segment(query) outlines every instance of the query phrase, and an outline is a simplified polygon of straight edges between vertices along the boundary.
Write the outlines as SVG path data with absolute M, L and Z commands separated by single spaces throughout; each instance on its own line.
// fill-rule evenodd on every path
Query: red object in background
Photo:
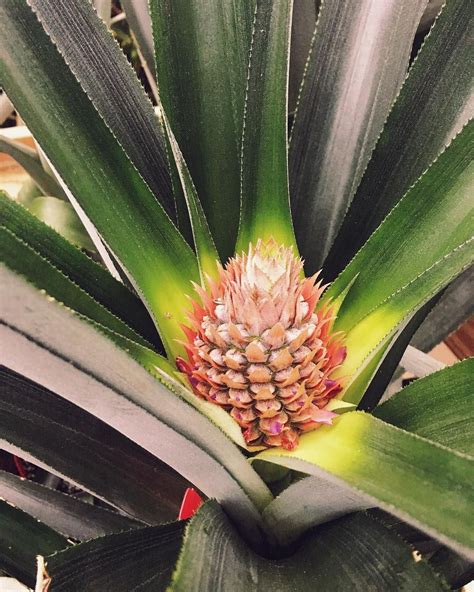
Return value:
M 196 491 L 192 488 L 187 488 L 184 495 L 178 517 L 179 520 L 183 520 L 192 517 L 203 503 L 202 499 Z
M 13 455 L 13 460 L 19 476 L 23 478 L 27 478 L 27 472 L 24 466 L 23 462 L 21 458 L 15 455 Z

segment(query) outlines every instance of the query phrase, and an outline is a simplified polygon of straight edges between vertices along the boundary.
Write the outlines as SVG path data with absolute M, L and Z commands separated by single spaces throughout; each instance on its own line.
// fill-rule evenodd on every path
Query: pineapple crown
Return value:
M 308 278 L 303 278 L 303 263 L 290 247 L 280 246 L 272 239 L 265 242 L 260 240 L 246 252 L 231 258 L 223 269 L 219 265 L 219 281 L 208 280 L 209 290 L 194 285 L 202 304 L 194 301 L 190 327 L 183 327 L 187 338 L 188 362 L 178 359 L 178 367 L 187 374 L 195 394 L 227 409 L 243 430 L 244 437 L 251 449 L 280 446 L 291 450 L 297 445 L 299 434 L 331 422 L 335 415 L 327 408 L 329 403 L 342 389 L 341 380 L 331 376 L 346 357 L 341 335 L 331 333 L 333 319 L 331 309 L 315 310 L 325 286 L 316 281 L 318 274 Z

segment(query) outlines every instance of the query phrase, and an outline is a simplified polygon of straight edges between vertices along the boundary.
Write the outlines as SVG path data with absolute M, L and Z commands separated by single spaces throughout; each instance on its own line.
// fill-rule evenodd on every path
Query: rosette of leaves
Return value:
M 440 292 L 472 264 L 472 80 L 465 66 L 473 57 L 468 28 L 473 6 L 461 0 L 448 0 L 406 75 L 413 38 L 426 1 L 322 2 L 288 136 L 287 90 L 292 18 L 300 8 L 288 1 L 149 1 L 154 49 L 142 48 L 146 60 L 153 54 L 161 103 L 155 111 L 106 26 L 86 0 L 6 0 L 0 3 L 0 82 L 58 174 L 60 186 L 92 234 L 105 265 L 98 265 L 11 199 L 1 198 L 2 301 L 1 305 L 2 395 L 0 405 L 1 447 L 77 485 L 106 504 L 91 505 L 4 472 L 0 480 L 0 568 L 39 590 L 349 590 L 441 590 L 462 585 L 469 576 L 473 554 L 473 480 L 472 361 L 468 360 L 415 382 L 383 405 L 377 406 L 408 342 Z M 304 259 L 307 278 L 319 271 L 329 287 L 320 295 L 321 305 L 331 309 L 331 330 L 343 337 L 347 354 L 337 365 L 341 386 L 331 404 L 331 423 L 299 434 L 298 445 L 251 450 L 229 408 L 197 395 L 175 362 L 184 355 L 184 332 L 197 284 L 204 298 L 219 275 L 217 266 L 261 241 L 272 241 Z M 175 521 L 185 482 L 190 482 L 208 499 L 190 520 Z

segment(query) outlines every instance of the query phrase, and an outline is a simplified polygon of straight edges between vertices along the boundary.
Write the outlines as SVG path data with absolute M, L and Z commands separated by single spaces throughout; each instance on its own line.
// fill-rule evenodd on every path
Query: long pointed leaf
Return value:
M 95 301 L 92 297 L 73 283 L 52 265 L 38 254 L 15 235 L 2 227 L 0 227 L 0 253 L 2 260 L 9 268 L 22 275 L 39 289 L 45 290 L 48 294 L 72 309 L 118 333 L 137 341 L 143 345 L 148 344 L 122 321 L 111 313 L 103 306 Z
M 336 2 L 324 2 L 321 8 L 295 116 L 290 145 L 290 188 L 296 235 L 309 274 L 321 268 L 349 203 L 355 192 L 393 101 L 404 79 L 415 31 L 427 0 L 360 0 L 355 4 L 350 0 L 340 0 Z
M 415 313 L 401 331 L 397 335 L 395 341 L 390 346 L 378 367 L 370 383 L 365 390 L 364 394 L 359 403 L 358 408 L 365 411 L 371 411 L 379 402 L 382 398 L 394 375 L 409 345 L 411 339 L 418 328 L 434 305 L 439 299 L 442 293 L 438 293 Z
M 36 556 L 41 553 L 48 554 L 53 553 L 68 546 L 68 540 L 52 529 L 41 523 L 24 512 L 0 500 L 0 569 L 17 578 L 28 586 L 33 587 L 36 579 Z
M 214 279 L 218 279 L 217 264 L 220 258 L 209 229 L 208 223 L 186 163 L 172 131 L 167 121 L 166 116 L 164 116 L 165 128 L 176 166 L 186 203 L 193 234 L 194 243 L 199 264 L 201 279 L 201 284 L 204 285 L 206 275 Z
M 102 535 L 138 528 L 141 523 L 119 514 L 93 504 L 87 503 L 71 495 L 54 490 L 27 479 L 23 479 L 7 472 L 0 471 L 0 497 L 67 537 L 79 540 L 85 540 Z
M 375 416 L 401 428 L 458 451 L 473 455 L 474 421 L 471 389 L 473 360 L 468 360 L 412 383 L 374 411 Z M 336 482 L 322 471 L 317 476 L 305 478 L 291 485 L 266 507 L 263 516 L 268 525 L 281 541 L 293 540 L 308 528 L 352 511 L 371 507 L 374 502 L 369 496 L 353 490 L 349 485 Z M 304 504 L 299 503 L 304 498 Z
M 297 0 L 294 7 L 292 23 L 291 46 L 290 60 L 289 83 L 289 115 L 293 114 L 296 107 L 300 87 L 302 82 L 315 27 L 319 10 L 320 0 Z
M 454 277 L 474 261 L 474 239 L 471 239 L 450 253 L 442 260 L 433 265 L 431 269 L 410 284 L 401 288 L 397 294 L 388 298 L 384 303 L 373 310 L 352 329 L 348 333 L 345 340 L 348 356 L 338 371 L 347 377 L 343 398 L 349 402 L 358 403 L 363 395 L 366 386 L 383 360 L 385 355 L 401 333 L 413 317 L 413 312 L 419 308 L 437 292 L 450 282 Z M 365 373 L 364 380 L 360 377 Z M 363 344 L 360 339 L 366 339 Z
M 10 139 L 0 134 L 0 152 L 6 153 L 17 161 L 27 172 L 41 189 L 44 195 L 54 196 L 63 199 L 67 198 L 63 191 L 52 176 L 45 171 L 38 155 L 34 150 Z
M 377 417 L 396 426 L 442 444 L 457 451 L 474 456 L 474 396 L 471 388 L 474 372 L 474 359 L 468 359 L 412 383 L 396 394 L 392 398 L 375 409 L 373 414 Z
M 249 532 L 249 536 L 259 537 L 258 524 L 260 520 L 255 505 L 262 507 L 271 500 L 271 494 L 234 444 L 216 427 L 198 412 L 167 389 L 105 337 L 63 308 L 50 301 L 10 273 L 4 271 L 3 284 L 12 298 L 3 303 L 2 315 L 8 325 L 4 328 L 5 363 L 101 419 L 174 468 L 208 495 L 218 498 L 228 510 Z M 66 325 L 68 329 L 68 340 L 61 337 Z M 50 370 L 47 374 L 42 370 L 46 364 Z
M 335 298 L 338 304 L 345 290 L 350 287 L 339 308 L 335 327 L 347 332 L 348 357 L 340 370 L 353 376 L 363 362 L 367 364 L 381 343 L 408 321 L 411 315 L 469 265 L 473 261 L 471 192 L 472 184 L 472 140 L 474 133 L 474 122 L 470 122 L 440 157 L 405 196 L 327 291 L 325 298 Z M 352 402 L 359 400 L 363 393 L 353 393 Z
M 289 201 L 287 147 L 288 78 L 291 23 L 293 0 L 284 0 L 277 2 L 263 0 L 258 2 L 254 21 L 245 104 L 241 159 L 241 211 L 237 249 L 247 251 L 249 243 L 255 244 L 259 239 L 267 240 L 272 237 L 280 244 L 296 246 L 292 224 Z
M 333 426 L 326 426 L 303 436 L 297 449 L 290 452 L 279 449 L 266 450 L 253 458 L 272 462 L 308 473 L 318 475 L 321 469 L 340 479 L 358 491 L 371 497 L 374 503 L 405 521 L 423 530 L 461 553 L 474 557 L 474 534 L 468 523 L 474 510 L 474 460 L 417 436 L 385 423 L 378 419 L 361 412 L 348 412 L 336 420 Z M 430 503 L 426 503 L 426 493 L 429 492 Z
M 17 204 L 0 191 L 0 220 L 2 225 L 47 260 L 57 269 L 83 290 L 121 319 L 128 324 L 148 341 L 161 350 L 162 346 L 155 328 L 144 305 L 131 291 L 118 281 L 100 265 L 96 263 L 72 245 L 47 225 L 40 222 L 24 208 Z
M 137 333 L 145 337 L 144 344 L 149 341 L 159 347 L 160 343 L 150 317 L 141 302 L 122 284 L 117 281 L 104 269 L 82 253 L 52 229 L 39 221 L 25 209 L 0 192 L 0 222 L 12 239 L 11 244 L 4 244 L 12 256 L 7 259 L 7 251 L 2 251 L 2 260 L 12 266 L 16 262 L 25 272 L 31 260 L 30 268 L 33 275 L 27 274 L 30 281 L 37 280 L 40 288 L 50 291 L 51 287 L 48 276 L 41 273 L 35 262 L 41 259 L 40 265 L 63 284 L 68 286 L 67 291 L 73 297 L 66 304 L 75 310 L 78 296 L 83 299 L 90 295 L 89 303 L 96 311 L 95 301 L 104 308 L 100 317 L 88 315 L 100 322 L 112 316 L 118 317 L 110 327 L 118 329 L 117 321 L 121 320 L 121 329 L 128 323 L 134 331 L 124 332 L 139 341 Z M 18 243 L 25 254 L 23 259 L 13 246 Z M 77 287 L 76 291 L 70 283 Z
M 42 558 L 42 562 L 45 566 L 44 571 L 39 574 L 37 584 L 40 590 L 51 589 L 51 592 L 70 592 L 74 591 L 89 592 L 99 591 L 104 592 L 160 592 L 165 591 L 180 550 L 185 522 L 175 522 L 157 527 L 151 527 L 128 533 L 121 533 L 99 538 L 73 547 L 70 553 L 57 553 L 49 557 Z M 52 588 L 46 587 L 49 582 Z
M 44 28 L 51 38 L 98 112 L 154 194 L 158 198 L 170 217 L 175 218 L 175 212 L 163 134 L 153 107 L 125 56 L 103 22 L 98 17 L 90 3 L 79 0 L 31 0 L 29 3 Z
M 239 163 L 245 91 L 253 12 L 255 0 L 238 1 L 231 0 L 150 0 L 159 91 L 164 109 L 191 173 L 218 250 L 223 260 L 233 255 L 239 220 L 240 171 Z
M 470 22 L 474 16 L 474 8 L 472 4 L 463 0 L 449 0 L 444 7 L 413 65 L 385 125 L 367 169 L 325 265 L 325 277 L 329 282 L 340 272 L 398 201 L 417 180 L 474 113 L 473 84 L 471 75 L 465 65 L 474 59 L 474 50 L 471 38 Z
M 219 507 L 212 502 L 204 505 L 186 527 L 182 551 L 169 590 L 171 592 L 233 592 L 237 590 L 256 592 L 264 590 L 310 592 L 317 590 L 399 590 L 410 587 L 426 591 L 444 590 L 443 585 L 433 574 L 424 562 L 415 563 L 409 547 L 399 538 L 375 520 L 360 514 L 342 519 L 310 533 L 304 538 L 296 551 L 287 558 L 268 560 L 249 549 L 235 531 Z
M 87 491 L 142 521 L 153 524 L 172 519 L 176 516 L 186 484 L 179 476 L 135 444 L 91 415 L 37 384 L 3 367 L 1 371 L 2 395 L 0 417 L 1 429 L 0 446 L 71 481 Z
M 2 35 L 0 42 L 0 73 L 3 84 L 34 135 L 107 245 L 119 260 L 153 315 L 163 337 L 167 350 L 174 354 L 182 351 L 175 340 L 183 337 L 178 322 L 189 305 L 186 296 L 192 289 L 188 281 L 199 279 L 197 262 L 193 253 L 171 222 L 104 122 L 71 72 L 25 0 L 0 4 L 0 19 L 10 35 Z

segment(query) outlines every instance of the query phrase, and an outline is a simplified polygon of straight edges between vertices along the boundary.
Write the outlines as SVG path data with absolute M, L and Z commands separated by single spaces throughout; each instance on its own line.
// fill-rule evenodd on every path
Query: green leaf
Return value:
M 289 159 L 291 200 L 297 241 L 306 264 L 307 275 L 320 269 L 358 185 L 380 132 L 405 76 L 414 35 L 426 2 L 422 0 L 387 0 L 383 2 L 340 0 L 336 2 L 324 2 L 321 7 L 301 89 L 291 135 Z
M 272 498 L 270 492 L 239 450 L 222 432 L 200 413 L 157 381 L 144 369 L 95 329 L 37 291 L 6 269 L 2 275 L 3 285 L 10 296 L 2 308 L 2 315 L 8 325 L 2 329 L 3 343 L 7 344 L 4 363 L 13 369 L 24 374 L 105 422 L 174 468 L 207 495 L 217 498 L 251 536 L 260 537 L 260 518 L 256 508 L 263 508 Z M 50 371 L 45 373 L 43 367 L 48 367 Z
M 308 534 L 289 557 L 277 559 L 267 559 L 252 551 L 239 536 L 220 508 L 213 502 L 207 502 L 187 525 L 182 549 L 169 592 L 233 592 L 240 589 L 249 592 L 259 592 L 263 590 L 310 592 L 316 590 L 408 590 L 439 591 L 445 589 L 424 562 L 415 562 L 410 549 L 403 541 L 378 522 L 362 514 L 358 514 L 336 521 Z
M 287 136 L 289 45 L 291 29 L 292 0 L 276 2 L 264 0 L 258 2 L 254 22 L 245 102 L 241 157 L 241 213 L 236 251 L 247 251 L 250 243 L 256 244 L 259 239 L 266 240 L 273 238 L 279 244 L 296 247 L 290 211 L 288 181 Z
M 162 130 L 152 105 L 124 54 L 90 3 L 79 0 L 31 0 L 30 4 L 37 17 L 101 117 L 151 190 L 171 218 L 175 219 L 175 209 Z
M 319 10 L 321 0 L 298 0 L 294 5 L 292 22 L 290 62 L 289 75 L 289 114 L 293 114 L 296 107 L 299 91 L 304 74 L 306 64 Z
M 194 244 L 193 234 L 187 204 L 187 202 L 177 164 L 174 157 L 169 135 L 166 131 L 164 122 L 165 118 L 164 112 L 161 107 L 157 107 L 157 112 L 163 131 L 165 137 L 167 153 L 169 163 L 171 180 L 175 200 L 177 220 L 177 224 L 180 231 L 183 236 L 190 245 Z
M 451 548 L 474 558 L 474 534 L 469 523 L 474 510 L 474 463 L 473 459 L 385 423 L 378 419 L 362 412 L 349 412 L 340 416 L 332 426 L 326 426 L 302 436 L 299 446 L 292 452 L 281 449 L 270 449 L 259 454 L 253 459 L 271 462 L 317 476 L 321 470 L 353 487 L 355 491 L 371 496 L 373 503 L 440 540 Z M 429 504 L 426 497 L 429 491 Z
M 348 485 L 332 479 L 325 472 L 321 471 L 318 476 L 306 477 L 295 482 L 283 490 L 281 494 L 266 507 L 263 513 L 263 518 L 281 545 L 292 544 L 308 530 L 313 527 L 335 520 L 349 513 L 367 509 L 373 507 L 373 501 L 367 496 L 355 491 Z
M 443 292 L 439 292 L 416 312 L 398 333 L 387 351 L 386 355 L 381 354 L 381 358 L 372 379 L 367 387 L 359 403 L 358 408 L 365 411 L 371 411 L 379 402 L 383 396 L 401 361 L 414 334 L 429 312 L 438 301 Z M 367 377 L 370 381 L 371 376 Z
M 150 0 L 150 7 L 153 29 L 158 83 L 161 101 L 193 179 L 218 250 L 223 260 L 234 254 L 239 219 L 240 193 L 240 147 L 248 60 L 255 0 L 238 1 L 230 0 Z
M 70 592 L 74 591 L 89 592 L 158 592 L 165 591 L 180 549 L 185 522 L 181 521 L 155 527 L 150 527 L 131 532 L 106 536 L 77 545 L 66 551 L 44 558 L 45 570 L 38 577 L 37 585 L 41 591 L 51 577 L 51 592 Z
M 415 312 L 473 261 L 471 197 L 473 167 L 471 149 L 474 133 L 474 122 L 466 126 L 449 147 L 404 197 L 327 291 L 324 299 L 334 299 L 339 312 L 334 328 L 346 332 L 347 358 L 340 370 L 341 374 L 351 375 L 348 386 L 379 351 L 379 344 L 384 343 L 407 323 Z M 358 402 L 364 392 L 360 389 L 344 396 L 351 402 Z
M 0 499 L 0 569 L 6 572 L 31 587 L 35 586 L 36 566 L 36 556 L 41 553 L 50 554 L 68 546 L 68 541 L 60 534 L 18 509 Z
M 0 5 L 0 19 L 10 35 L 3 35 L 0 42 L 1 53 L 0 72 L 2 83 L 30 129 L 61 176 L 105 242 L 120 262 L 132 282 L 145 301 L 159 328 L 168 352 L 181 353 L 182 349 L 175 340 L 183 337 L 179 324 L 189 304 L 186 294 L 192 291 L 190 280 L 198 280 L 199 276 L 196 258 L 155 198 L 67 66 L 62 57 L 24 0 Z
M 458 589 L 471 583 L 474 578 L 474 563 L 448 549 L 443 547 L 437 551 L 429 558 L 428 562 L 432 569 L 443 577 L 449 584 L 453 590 Z
M 44 195 L 51 195 L 62 199 L 66 199 L 65 194 L 53 177 L 46 172 L 43 167 L 40 158 L 34 150 L 10 139 L 0 134 L 0 151 L 9 155 L 19 163 L 33 179 L 41 189 Z
M 122 284 L 116 280 L 102 267 L 91 260 L 48 226 L 40 222 L 25 209 L 17 204 L 0 191 L 0 222 L 7 229 L 60 272 L 95 300 L 124 322 L 129 324 L 131 328 L 157 347 L 161 347 L 161 343 L 145 308 L 136 296 Z M 48 289 L 48 285 L 44 283 L 41 287 Z
M 45 290 L 48 294 L 72 309 L 114 331 L 147 346 L 147 342 L 120 319 L 116 317 L 106 308 L 100 304 L 57 269 L 47 260 L 37 253 L 14 234 L 2 226 L 0 230 L 0 252 L 2 261 L 11 269 L 20 274 L 40 289 Z
M 187 483 L 151 455 L 101 421 L 43 387 L 3 367 L 0 374 L 2 386 L 2 399 L 0 405 L 1 447 L 76 484 L 90 493 L 142 521 L 152 524 L 175 518 Z
M 201 204 L 197 192 L 185 161 L 171 129 L 165 115 L 164 116 L 164 124 L 169 143 L 180 180 L 187 207 L 189 217 L 191 224 L 194 242 L 198 260 L 201 278 L 201 285 L 204 286 L 206 282 L 206 275 L 213 279 L 218 279 L 218 271 L 217 264 L 219 261 L 219 256 L 213 239 Z
M 77 246 L 92 251 L 96 250 L 90 238 L 71 204 L 52 196 L 42 196 L 34 199 L 28 207 L 29 211 L 46 224 L 54 229 L 68 240 Z
M 59 492 L 39 484 L 4 471 L 0 471 L 0 497 L 67 537 L 79 540 L 85 540 L 95 537 L 136 528 L 143 525 L 132 519 L 99 506 L 84 502 L 72 495 Z
M 467 359 L 416 381 L 412 383 L 396 394 L 389 400 L 374 410 L 374 416 L 410 432 L 414 433 L 453 449 L 474 456 L 474 399 L 471 386 L 474 372 L 474 359 Z
M 148 0 L 122 0 L 121 5 L 125 12 L 126 18 L 129 25 L 137 42 L 138 46 L 146 64 L 152 75 L 156 78 L 153 39 L 151 22 L 151 18 L 149 12 Z
M 413 346 L 426 352 L 430 350 L 442 341 L 451 333 L 474 314 L 474 302 L 472 295 L 474 292 L 474 268 L 470 267 L 451 283 L 438 303 L 428 315 L 414 336 L 411 342 Z
M 369 164 L 329 256 L 325 263 L 325 280 L 330 281 L 341 271 L 393 207 L 438 156 L 474 113 L 474 104 L 472 98 L 472 78 L 465 64 L 474 60 L 474 52 L 470 37 L 470 23 L 474 14 L 472 5 L 461 0 L 451 0 L 445 4 L 442 12 L 418 54 L 385 125 Z

